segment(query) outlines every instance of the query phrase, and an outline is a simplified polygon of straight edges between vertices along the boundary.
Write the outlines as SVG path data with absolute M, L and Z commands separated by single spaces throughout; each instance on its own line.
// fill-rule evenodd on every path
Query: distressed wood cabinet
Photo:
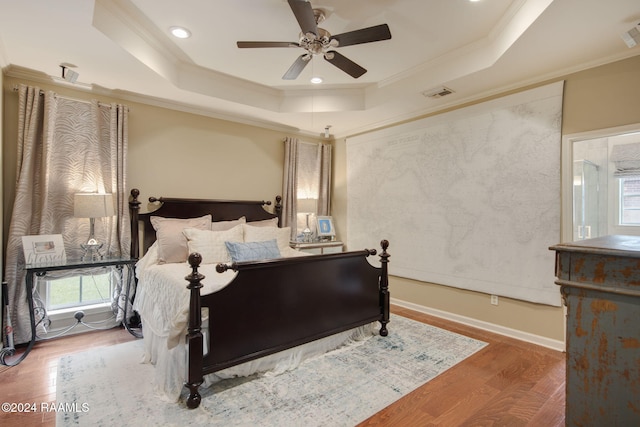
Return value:
M 566 339 L 567 343 L 566 388 L 566 426 L 623 426 L 640 425 L 640 236 L 606 236 L 551 247 L 556 253 L 556 284 L 560 285 L 567 312 Z

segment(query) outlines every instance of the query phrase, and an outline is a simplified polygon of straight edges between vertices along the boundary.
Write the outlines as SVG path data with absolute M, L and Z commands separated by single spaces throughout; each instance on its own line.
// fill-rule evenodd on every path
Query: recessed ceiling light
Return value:
M 315 76 L 310 79 L 311 83 L 315 84 L 319 84 L 323 82 L 323 80 L 322 78 L 318 76 Z
M 175 26 L 169 28 L 172 35 L 178 38 L 185 39 L 190 37 L 191 36 L 191 32 L 187 29 L 183 27 Z

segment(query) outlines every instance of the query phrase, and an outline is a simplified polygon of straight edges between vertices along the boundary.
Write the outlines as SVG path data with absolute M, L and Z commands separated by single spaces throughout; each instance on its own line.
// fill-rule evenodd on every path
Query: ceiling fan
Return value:
M 351 60 L 334 50 L 334 48 L 385 40 L 391 39 L 391 34 L 387 24 L 383 24 L 332 36 L 329 32 L 317 26 L 321 22 L 325 19 L 325 13 L 320 9 L 313 9 L 310 3 L 305 0 L 287 0 L 297 20 L 301 29 L 300 37 L 298 42 L 246 41 L 237 41 L 237 48 L 280 48 L 299 47 L 307 50 L 289 68 L 282 78 L 286 80 L 295 80 L 315 55 L 323 55 L 324 59 L 338 68 L 355 78 L 362 76 L 367 70 Z

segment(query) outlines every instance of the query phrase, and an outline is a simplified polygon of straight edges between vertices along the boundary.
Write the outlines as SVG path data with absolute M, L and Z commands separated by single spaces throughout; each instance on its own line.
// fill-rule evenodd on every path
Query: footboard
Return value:
M 219 273 L 231 269 L 238 273 L 234 280 L 220 291 L 200 297 L 200 281 L 203 277 L 196 271 L 201 258 L 193 253 L 189 259 L 193 271 L 187 278 L 191 295 L 187 342 L 189 354 L 189 366 L 187 383 L 190 393 L 187 403 L 190 408 L 198 407 L 200 400 L 198 389 L 203 380 L 203 375 L 287 349 L 375 321 L 381 322 L 380 334 L 386 337 L 389 318 L 389 301 L 387 265 L 389 256 L 387 252 L 388 242 L 382 240 L 381 267 L 373 267 L 366 258 L 376 254 L 376 250 L 369 250 L 251 262 L 216 266 Z M 200 315 L 202 306 L 209 309 L 209 347 L 203 359 L 202 321 Z

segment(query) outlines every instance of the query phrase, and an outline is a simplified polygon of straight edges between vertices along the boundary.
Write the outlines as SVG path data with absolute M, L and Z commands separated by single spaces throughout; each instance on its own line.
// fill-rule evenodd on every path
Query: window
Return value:
M 114 286 L 112 275 L 108 273 L 89 275 L 82 275 L 55 279 L 43 280 L 39 281 L 38 286 L 38 292 L 42 297 L 45 308 L 49 313 L 70 308 L 82 307 L 92 305 L 110 304 Z
M 627 226 L 640 226 L 640 177 L 634 177 L 632 178 L 620 178 L 619 192 L 619 224 Z

